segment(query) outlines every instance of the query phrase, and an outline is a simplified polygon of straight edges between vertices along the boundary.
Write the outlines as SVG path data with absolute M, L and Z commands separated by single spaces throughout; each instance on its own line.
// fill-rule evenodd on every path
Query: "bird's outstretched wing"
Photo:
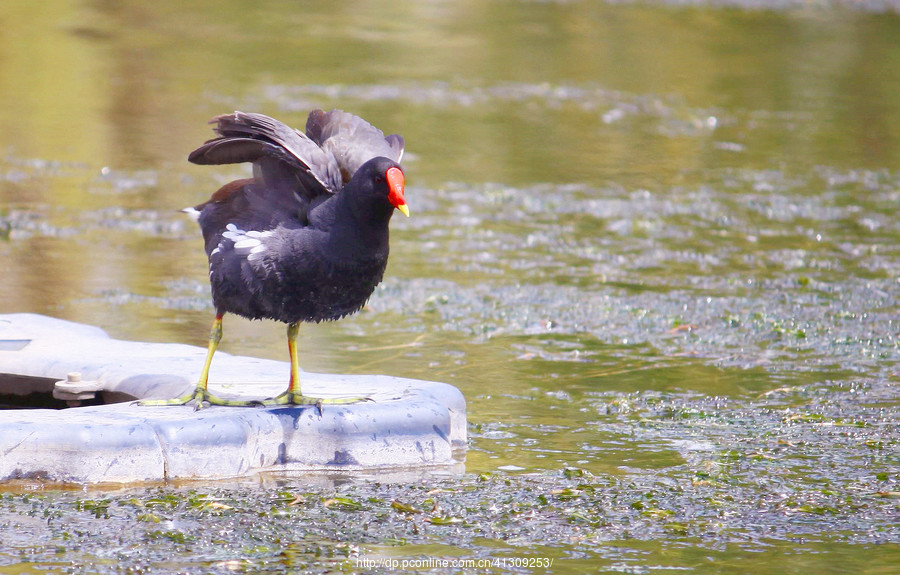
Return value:
M 292 218 L 302 223 L 306 222 L 310 210 L 326 196 L 339 192 L 361 165 L 375 157 L 384 156 L 399 162 L 403 154 L 404 140 L 400 135 L 384 136 L 383 132 L 357 116 L 338 110 L 313 110 L 309 116 L 305 134 L 263 114 L 239 112 L 218 116 L 210 122 L 219 136 L 208 141 L 189 155 L 188 160 L 199 165 L 224 164 L 249 162 L 253 164 L 255 182 L 249 183 L 243 192 L 251 212 L 244 215 L 248 224 L 262 225 L 254 212 Z
M 264 187 L 277 194 L 296 195 L 302 203 L 307 203 L 318 196 L 339 191 L 342 185 L 339 165 L 334 156 L 304 134 L 277 120 L 261 114 L 237 112 L 216 117 L 210 123 L 216 124 L 214 129 L 220 136 L 208 141 L 189 155 L 189 162 L 202 165 L 252 162 L 254 166 L 254 176 L 261 181 Z
M 336 109 L 326 112 L 314 109 L 309 115 L 306 126 L 306 136 L 334 158 L 340 171 L 342 182 L 346 183 L 361 165 L 374 157 L 387 157 L 399 163 L 403 155 L 404 139 L 398 135 L 385 136 L 383 132 L 358 116 Z

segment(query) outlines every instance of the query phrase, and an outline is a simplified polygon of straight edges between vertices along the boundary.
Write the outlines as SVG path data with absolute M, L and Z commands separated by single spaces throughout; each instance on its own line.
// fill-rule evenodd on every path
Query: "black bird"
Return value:
M 404 198 L 405 176 L 400 164 L 405 142 L 400 135 L 387 135 L 357 116 L 338 110 L 310 112 L 305 134 L 263 114 L 237 112 L 216 117 L 210 122 L 218 135 L 190 154 L 188 160 L 196 164 L 209 165 L 253 162 L 253 177 L 230 182 L 214 193 L 208 201 L 184 211 L 198 219 L 209 261 L 209 275 L 216 316 L 210 333 L 207 358 L 196 389 L 184 397 L 153 403 L 178 405 L 192 401 L 223 405 L 244 405 L 260 403 L 220 399 L 207 391 L 207 381 L 212 358 L 222 335 L 222 317 L 228 312 L 252 319 L 268 318 L 286 323 L 291 369 L 288 390 L 262 404 L 322 404 L 322 400 L 301 395 L 296 342 L 300 323 L 336 320 L 361 309 L 383 277 L 389 253 L 389 222 L 395 209 L 410 215 Z

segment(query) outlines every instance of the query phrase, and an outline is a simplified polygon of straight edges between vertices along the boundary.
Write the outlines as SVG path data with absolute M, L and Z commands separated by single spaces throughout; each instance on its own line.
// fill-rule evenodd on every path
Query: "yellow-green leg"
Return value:
M 196 400 L 196 409 L 200 409 L 204 403 L 223 406 L 242 406 L 259 405 L 259 401 L 229 400 L 220 398 L 208 392 L 208 378 L 213 356 L 223 335 L 222 322 L 223 315 L 217 315 L 211 327 L 208 343 L 208 353 L 197 386 L 192 392 L 177 398 L 166 400 L 145 400 L 140 402 L 141 405 L 157 406 L 184 405 Z
M 299 378 L 299 362 L 297 350 L 297 339 L 299 332 L 300 322 L 288 323 L 287 330 L 287 336 L 290 361 L 290 382 L 287 390 L 276 397 L 263 401 L 263 405 L 316 405 L 320 411 L 323 404 L 346 404 L 369 400 L 363 397 L 333 398 L 318 398 L 302 396 Z

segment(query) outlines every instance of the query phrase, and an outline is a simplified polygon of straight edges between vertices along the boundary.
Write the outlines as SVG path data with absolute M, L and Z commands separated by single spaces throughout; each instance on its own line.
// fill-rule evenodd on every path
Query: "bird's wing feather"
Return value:
M 279 193 L 299 194 L 306 203 L 319 195 L 338 192 L 342 186 L 339 165 L 332 153 L 323 149 L 304 134 L 274 119 L 262 114 L 238 112 L 216 117 L 210 122 L 216 124 L 214 130 L 221 136 L 207 142 L 189 155 L 189 161 L 200 165 L 253 162 L 255 176 L 263 181 L 266 187 Z
M 403 153 L 404 141 L 402 137 L 397 135 L 385 136 L 383 132 L 357 116 L 337 109 L 328 112 L 313 110 L 307 119 L 306 132 L 308 138 L 336 160 L 343 182 L 347 182 L 361 165 L 373 158 L 383 156 L 399 162 Z

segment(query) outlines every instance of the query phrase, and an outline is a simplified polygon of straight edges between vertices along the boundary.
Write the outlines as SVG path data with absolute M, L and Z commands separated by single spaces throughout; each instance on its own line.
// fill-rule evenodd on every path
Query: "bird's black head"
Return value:
M 343 193 L 350 191 L 359 205 L 365 205 L 367 210 L 371 213 L 383 213 L 389 216 L 395 208 L 409 217 L 409 210 L 404 199 L 405 177 L 402 168 L 394 161 L 385 157 L 377 157 L 368 161 L 361 166 L 344 188 Z

